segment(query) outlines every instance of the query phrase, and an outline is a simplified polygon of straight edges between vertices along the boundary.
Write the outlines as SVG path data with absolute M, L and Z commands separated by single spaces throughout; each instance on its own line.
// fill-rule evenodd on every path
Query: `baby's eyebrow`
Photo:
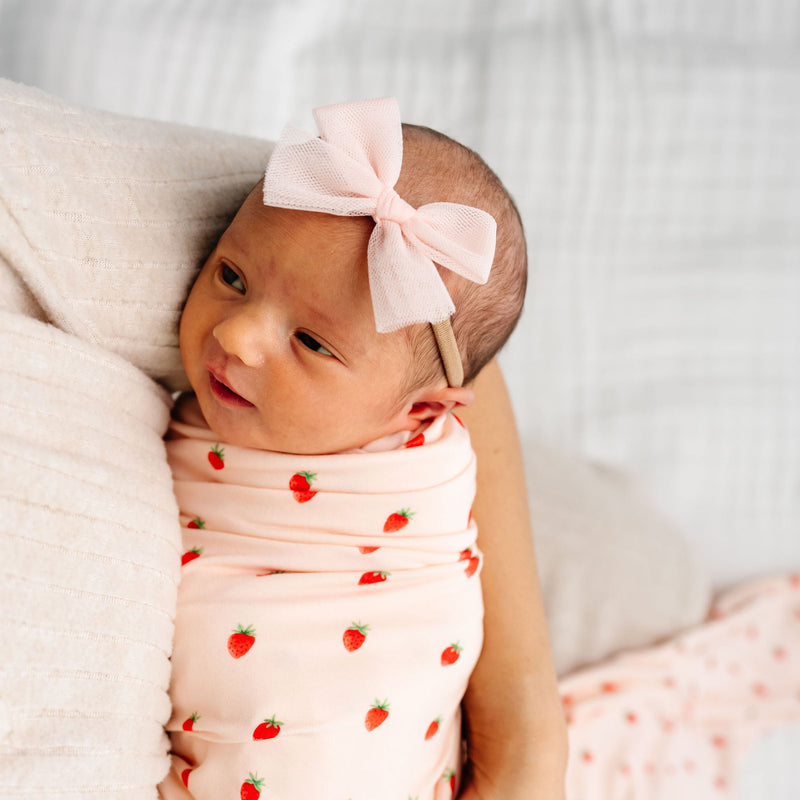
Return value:
M 240 254 L 246 256 L 248 252 L 241 238 L 233 228 L 228 228 L 222 235 L 219 240 L 217 246 L 223 245 L 227 248 L 234 250 Z

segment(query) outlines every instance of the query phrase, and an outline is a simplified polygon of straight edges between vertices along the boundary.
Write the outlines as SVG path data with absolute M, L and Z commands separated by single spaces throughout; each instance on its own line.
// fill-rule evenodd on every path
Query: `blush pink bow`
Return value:
M 398 104 L 394 97 L 324 106 L 313 112 L 321 135 L 316 137 L 292 126 L 286 128 L 276 146 L 266 169 L 263 194 L 264 205 L 345 216 L 372 216 L 377 222 L 368 245 L 369 282 L 377 331 L 388 332 L 416 323 L 429 322 L 433 324 L 447 320 L 456 310 L 434 262 L 476 283 L 486 283 L 495 251 L 496 223 L 492 216 L 480 209 L 453 203 L 430 203 L 414 209 L 393 190 L 400 174 L 403 154 L 402 131 Z

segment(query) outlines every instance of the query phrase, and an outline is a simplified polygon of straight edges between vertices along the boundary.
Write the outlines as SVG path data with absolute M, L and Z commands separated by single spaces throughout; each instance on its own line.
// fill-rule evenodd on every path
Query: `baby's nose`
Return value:
M 249 367 L 258 367 L 263 366 L 268 348 L 269 334 L 265 320 L 256 314 L 241 312 L 227 318 L 216 325 L 211 333 L 228 355 L 235 356 Z

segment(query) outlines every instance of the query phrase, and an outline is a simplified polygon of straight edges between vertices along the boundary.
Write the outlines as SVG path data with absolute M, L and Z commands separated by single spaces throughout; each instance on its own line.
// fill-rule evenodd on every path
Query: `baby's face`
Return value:
M 400 389 L 409 365 L 410 351 L 403 333 L 377 334 L 368 287 L 366 252 L 372 222 L 363 218 L 349 218 L 264 207 L 258 186 L 249 196 L 205 264 L 190 293 L 180 324 L 180 347 L 184 366 L 207 424 L 224 442 L 280 452 L 304 454 L 334 452 L 359 446 L 387 434 L 414 427 L 401 406 Z

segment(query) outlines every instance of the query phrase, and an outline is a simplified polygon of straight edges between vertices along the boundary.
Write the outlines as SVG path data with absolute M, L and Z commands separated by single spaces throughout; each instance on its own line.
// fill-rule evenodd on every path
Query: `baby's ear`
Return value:
M 421 422 L 440 414 L 454 410 L 456 407 L 469 405 L 474 400 L 474 393 L 472 389 L 467 387 L 446 387 L 438 389 L 422 390 L 419 397 L 414 397 L 408 416 L 411 419 Z

